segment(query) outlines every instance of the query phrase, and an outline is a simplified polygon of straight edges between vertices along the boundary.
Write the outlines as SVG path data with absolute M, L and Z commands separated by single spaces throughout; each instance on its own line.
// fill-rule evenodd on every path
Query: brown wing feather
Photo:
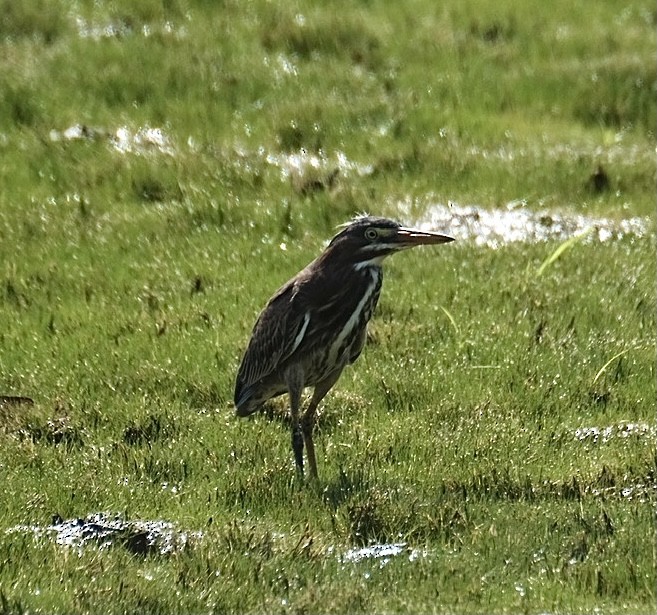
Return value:
M 275 371 L 280 364 L 294 351 L 296 338 L 304 325 L 305 311 L 294 309 L 293 305 L 298 291 L 294 279 L 280 289 L 270 300 L 259 316 L 254 327 L 250 341 L 238 372 L 235 395 L 236 404 L 244 391 Z

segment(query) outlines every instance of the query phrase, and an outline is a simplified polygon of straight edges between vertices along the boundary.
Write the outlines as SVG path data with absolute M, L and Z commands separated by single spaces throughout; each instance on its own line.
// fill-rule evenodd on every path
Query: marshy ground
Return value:
M 650 2 L 427 2 L 249 2 L 0 1 L 0 466 L 3 506 L 0 512 L 0 610 L 7 613 L 159 612 L 652 612 L 655 599 L 656 553 L 655 302 L 655 7 Z M 316 438 L 321 484 L 313 488 L 296 479 L 283 400 L 248 420 L 235 419 L 232 400 L 235 371 L 257 312 L 275 289 L 314 257 L 340 224 L 362 210 L 451 233 L 458 239 L 447 251 L 416 250 L 389 260 L 382 295 L 363 356 L 327 397 Z

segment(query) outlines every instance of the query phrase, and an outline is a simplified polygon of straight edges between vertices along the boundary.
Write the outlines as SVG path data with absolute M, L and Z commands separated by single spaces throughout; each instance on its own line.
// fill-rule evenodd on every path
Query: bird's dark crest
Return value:
M 363 212 L 356 215 L 350 220 L 337 226 L 338 229 L 343 230 L 355 226 L 361 226 L 374 225 L 388 227 L 401 226 L 397 221 L 387 218 L 378 216 L 374 216 L 365 212 Z
M 396 229 L 401 227 L 400 223 L 394 220 L 382 217 L 362 213 L 355 216 L 349 221 L 338 226 L 339 231 L 330 241 L 328 246 L 331 246 L 344 237 L 351 234 L 358 229 L 364 229 L 370 227 L 392 229 Z

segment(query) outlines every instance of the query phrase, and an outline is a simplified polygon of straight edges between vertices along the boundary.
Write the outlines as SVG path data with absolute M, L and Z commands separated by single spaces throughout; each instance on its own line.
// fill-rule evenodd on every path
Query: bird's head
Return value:
M 380 265 L 384 258 L 393 253 L 420 245 L 444 244 L 455 240 L 452 237 L 434 232 L 405 227 L 393 220 L 385 218 L 362 215 L 345 224 L 342 229 L 330 242 L 327 251 L 339 252 L 344 258 L 348 258 L 355 266 Z

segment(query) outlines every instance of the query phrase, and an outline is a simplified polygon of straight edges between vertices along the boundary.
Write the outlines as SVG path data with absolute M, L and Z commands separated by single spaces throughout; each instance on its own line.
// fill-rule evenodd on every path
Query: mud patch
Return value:
M 0 395 L 0 409 L 7 407 L 24 406 L 33 406 L 35 401 L 31 398 L 24 396 Z
M 129 521 L 120 516 L 103 513 L 94 513 L 86 517 L 66 520 L 56 516 L 49 526 L 19 525 L 7 530 L 7 533 L 17 533 L 32 534 L 38 539 L 44 538 L 54 540 L 56 544 L 78 550 L 94 545 L 98 548 L 105 549 L 119 545 L 136 554 L 158 554 L 165 555 L 179 552 L 184 549 L 191 543 L 202 538 L 202 532 L 188 532 L 177 529 L 174 524 L 164 521 L 143 521 L 139 520 Z
M 590 217 L 578 214 L 569 214 L 545 210 L 536 212 L 524 208 L 522 203 L 512 203 L 505 208 L 493 210 L 455 204 L 449 205 L 436 204 L 429 207 L 424 215 L 416 224 L 421 228 L 429 228 L 447 233 L 459 240 L 473 242 L 480 247 L 499 248 L 508 244 L 521 242 L 534 243 L 552 240 L 562 241 L 577 235 L 585 235 L 582 241 L 596 241 L 603 242 L 620 239 L 627 236 L 634 237 L 643 237 L 648 233 L 650 222 L 648 218 L 635 217 L 621 220 Z M 402 209 L 410 208 L 402 205 Z

